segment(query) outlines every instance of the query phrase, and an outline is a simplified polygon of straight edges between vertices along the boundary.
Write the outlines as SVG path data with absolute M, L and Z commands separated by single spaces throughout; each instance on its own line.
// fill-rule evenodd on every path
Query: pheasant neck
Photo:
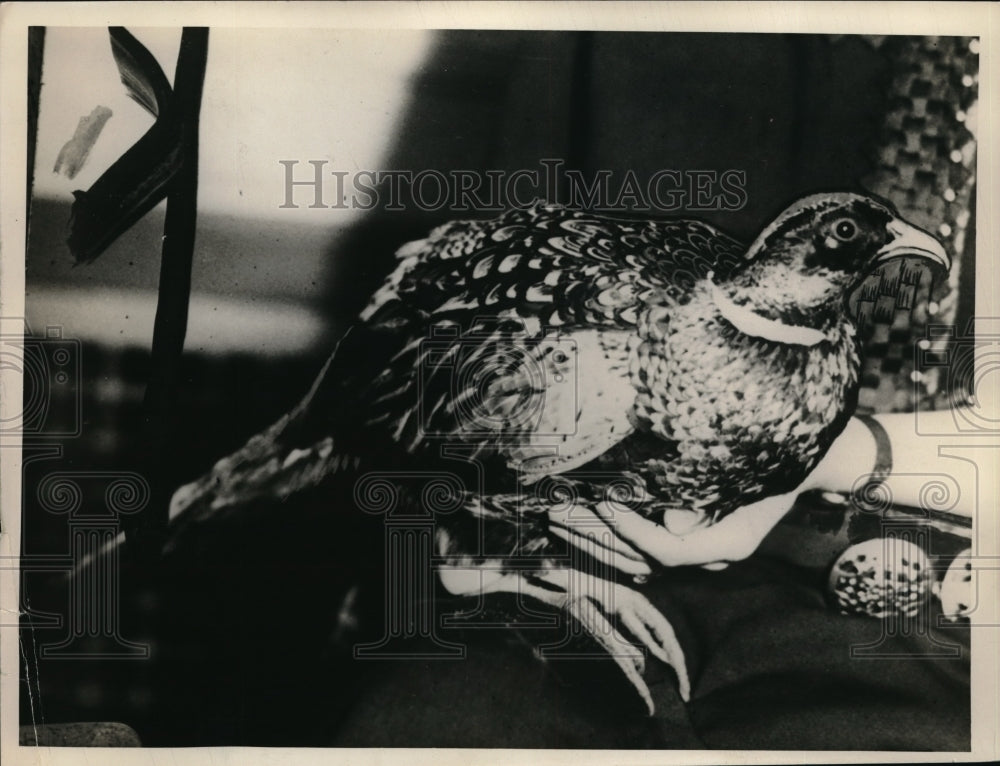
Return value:
M 720 314 L 739 331 L 749 336 L 756 337 L 783 344 L 811 347 L 828 340 L 828 336 L 820 330 L 800 325 L 791 324 L 768 318 L 756 313 L 747 307 L 738 305 L 729 298 L 718 285 L 709 279 L 713 300 Z

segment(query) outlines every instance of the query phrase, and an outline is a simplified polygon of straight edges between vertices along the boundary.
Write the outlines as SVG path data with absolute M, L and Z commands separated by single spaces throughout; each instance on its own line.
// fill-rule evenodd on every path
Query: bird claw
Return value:
M 669 622 L 644 595 L 634 589 L 570 568 L 557 568 L 535 571 L 530 579 L 519 573 L 501 574 L 499 570 L 471 567 L 444 567 L 439 571 L 445 588 L 455 594 L 481 594 L 505 592 L 531 596 L 565 611 L 611 656 L 644 701 L 650 714 L 656 711 L 652 697 L 642 675 L 646 666 L 642 646 L 674 670 L 677 676 L 680 695 L 685 702 L 690 700 L 690 686 L 683 651 Z M 627 639 L 612 623 L 616 619 L 619 625 L 635 638 L 639 646 Z M 549 587 L 541 587 L 536 581 L 544 581 Z
M 614 608 L 622 626 L 655 656 L 673 669 L 677 677 L 680 696 L 686 703 L 690 698 L 690 683 L 683 650 L 670 623 L 656 607 L 641 593 L 624 586 L 616 586 Z
M 655 706 L 650 692 L 642 676 L 645 668 L 645 662 L 641 650 L 629 642 L 587 598 L 572 600 L 567 606 L 567 613 L 578 621 L 590 636 L 594 638 L 616 663 L 639 694 L 645 704 L 650 715 L 655 712 Z
M 677 676 L 680 696 L 686 703 L 690 698 L 690 684 L 683 651 L 669 622 L 640 592 L 615 584 L 603 597 L 593 593 L 571 599 L 566 608 L 569 614 L 608 652 L 642 698 L 650 715 L 656 711 L 652 696 L 642 676 L 645 666 L 642 646 L 673 669 Z M 608 619 L 609 614 L 616 616 L 620 626 L 635 638 L 639 645 L 631 643 Z

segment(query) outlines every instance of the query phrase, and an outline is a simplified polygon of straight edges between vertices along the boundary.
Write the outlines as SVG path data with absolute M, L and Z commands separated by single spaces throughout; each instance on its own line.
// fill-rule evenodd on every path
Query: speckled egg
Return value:
M 943 617 L 952 622 L 969 619 L 969 615 L 974 605 L 975 598 L 971 556 L 971 549 L 967 549 L 957 555 L 950 565 L 943 579 L 935 588 L 936 594 L 941 602 Z
M 827 586 L 842 613 L 866 615 L 881 618 L 898 615 L 914 617 L 930 595 L 933 577 L 927 556 L 920 547 L 910 542 L 889 537 L 872 539 L 853 545 L 843 552 L 833 565 Z

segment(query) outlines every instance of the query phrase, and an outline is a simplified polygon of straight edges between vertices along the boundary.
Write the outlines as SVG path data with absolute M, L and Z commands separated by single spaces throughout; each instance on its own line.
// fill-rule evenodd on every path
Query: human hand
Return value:
M 752 554 L 771 530 L 792 507 L 801 488 L 792 492 L 775 496 L 741 507 L 714 525 L 682 526 L 681 517 L 693 515 L 683 511 L 668 513 L 664 526 L 642 516 L 637 512 L 605 502 L 586 507 L 578 505 L 549 512 L 550 532 L 606 565 L 630 575 L 642 577 L 650 575 L 655 566 L 682 566 L 697 565 L 709 569 L 721 569 Z

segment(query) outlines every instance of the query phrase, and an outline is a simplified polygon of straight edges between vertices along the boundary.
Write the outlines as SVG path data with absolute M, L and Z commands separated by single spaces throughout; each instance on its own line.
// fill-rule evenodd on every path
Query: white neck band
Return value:
M 828 339 L 824 333 L 816 329 L 795 325 L 791 325 L 763 317 L 749 309 L 735 304 L 714 282 L 710 281 L 713 299 L 722 316 L 744 334 L 783 344 L 813 346 Z

